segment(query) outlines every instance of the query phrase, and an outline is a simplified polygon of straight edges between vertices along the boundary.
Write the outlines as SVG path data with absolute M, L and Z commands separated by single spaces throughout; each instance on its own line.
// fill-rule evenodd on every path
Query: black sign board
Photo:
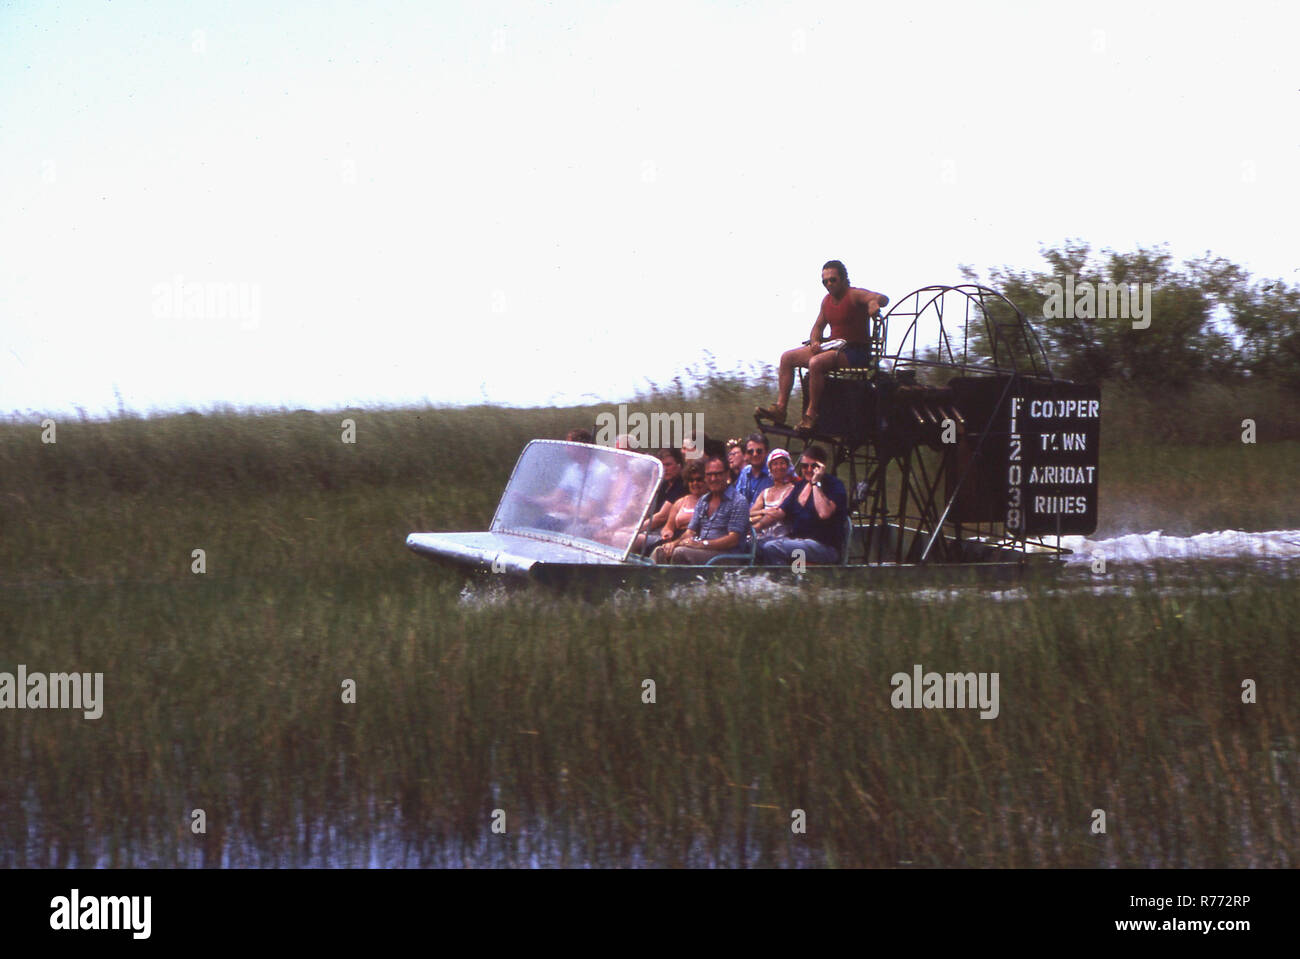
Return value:
M 1097 527 L 1100 420 L 1100 387 L 1063 383 L 1025 381 L 1013 385 L 1003 408 L 1007 432 L 1005 490 L 1007 532 L 1017 535 L 1090 535 Z

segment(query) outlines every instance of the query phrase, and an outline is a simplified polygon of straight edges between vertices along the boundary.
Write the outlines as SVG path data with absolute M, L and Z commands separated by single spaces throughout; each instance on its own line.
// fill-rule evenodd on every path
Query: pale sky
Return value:
M 899 297 L 924 284 L 961 282 L 958 265 L 1039 267 L 1038 249 L 1073 237 L 1121 251 L 1165 242 L 1179 259 L 1213 251 L 1261 275 L 1300 282 L 1300 60 L 1293 51 L 1300 14 L 1287 3 L 601 3 L 131 3 L 126 1 L 0 5 L 0 411 L 86 411 L 141 410 L 497 402 L 524 406 L 619 400 L 713 353 L 721 367 L 771 361 L 806 337 L 819 303 L 821 262 L 841 258 L 853 283 Z M 236 292 L 229 310 L 215 296 Z

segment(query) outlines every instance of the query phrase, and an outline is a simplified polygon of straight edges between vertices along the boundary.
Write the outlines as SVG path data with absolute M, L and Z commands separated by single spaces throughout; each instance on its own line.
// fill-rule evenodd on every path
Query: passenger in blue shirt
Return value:
M 787 538 L 765 540 L 758 544 L 756 558 L 758 562 L 770 565 L 790 565 L 795 550 L 802 550 L 806 562 L 831 564 L 839 561 L 843 545 L 843 533 L 848 504 L 847 490 L 842 482 L 826 471 L 826 451 L 816 444 L 807 448 L 801 457 L 798 470 L 802 478 L 779 507 L 788 532 Z
M 697 502 L 690 525 L 680 539 L 660 545 L 652 554 L 652 561 L 658 564 L 703 564 L 719 554 L 743 550 L 747 542 L 750 528 L 748 506 L 744 499 L 728 482 L 729 476 L 725 459 L 719 456 L 707 458 L 704 471 L 707 493 Z
M 748 505 L 752 506 L 759 493 L 774 484 L 766 463 L 768 447 L 762 432 L 754 432 L 745 440 L 744 453 L 749 462 L 742 470 L 736 482 L 736 488 L 745 498 Z

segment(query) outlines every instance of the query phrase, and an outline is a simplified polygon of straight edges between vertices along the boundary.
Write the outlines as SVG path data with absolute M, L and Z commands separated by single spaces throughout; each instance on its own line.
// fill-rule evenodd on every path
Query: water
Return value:
M 929 601 L 947 601 L 978 595 L 1000 602 L 1016 602 L 1039 596 L 1084 591 L 1099 596 L 1134 596 L 1139 586 L 1150 588 L 1157 579 L 1157 592 L 1174 594 L 1187 589 L 1203 595 L 1207 590 L 1231 592 L 1230 576 L 1233 564 L 1247 563 L 1253 571 L 1283 577 L 1300 575 L 1300 529 L 1262 532 L 1214 531 L 1186 537 L 1166 536 L 1159 530 L 1104 539 L 1090 539 L 1078 536 L 1062 537 L 1061 545 L 1073 552 L 1065 558 L 1065 569 L 1054 586 L 1032 592 L 1025 587 L 997 588 L 976 584 L 953 587 L 908 587 L 905 583 L 873 588 L 864 577 L 865 587 L 818 587 L 815 595 L 822 602 L 834 602 L 862 596 L 890 596 L 902 593 Z M 738 572 L 717 580 L 653 590 L 617 590 L 609 598 L 616 608 L 662 603 L 687 607 L 710 604 L 720 597 L 741 598 L 763 609 L 795 602 L 807 602 L 810 594 L 806 585 Z M 466 584 L 460 595 L 460 604 L 469 608 L 485 609 L 532 601 L 531 593 L 497 581 Z M 1205 572 L 1220 568 L 1225 574 L 1223 580 L 1206 582 Z M 1104 572 L 1093 572 L 1099 556 L 1104 560 Z

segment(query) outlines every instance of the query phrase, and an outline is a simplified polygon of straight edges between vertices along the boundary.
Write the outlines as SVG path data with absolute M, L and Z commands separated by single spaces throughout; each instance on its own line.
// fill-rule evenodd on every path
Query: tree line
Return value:
M 1046 266 L 1036 271 L 1004 267 L 989 269 L 984 277 L 968 266 L 961 267 L 964 278 L 1001 292 L 1025 314 L 1038 332 L 1055 374 L 1084 382 L 1119 381 L 1152 386 L 1186 386 L 1199 381 L 1272 381 L 1300 391 L 1300 288 L 1278 279 L 1254 279 L 1245 268 L 1212 254 L 1178 264 L 1163 246 L 1126 253 L 1104 250 L 1097 255 L 1083 241 L 1071 240 L 1056 248 L 1041 250 Z M 1138 323 L 1108 315 L 1102 318 L 1096 309 L 1060 309 L 1059 291 L 1071 277 L 1070 289 L 1089 293 L 1107 283 L 1137 290 L 1149 283 L 1150 299 L 1142 305 L 1147 316 Z

